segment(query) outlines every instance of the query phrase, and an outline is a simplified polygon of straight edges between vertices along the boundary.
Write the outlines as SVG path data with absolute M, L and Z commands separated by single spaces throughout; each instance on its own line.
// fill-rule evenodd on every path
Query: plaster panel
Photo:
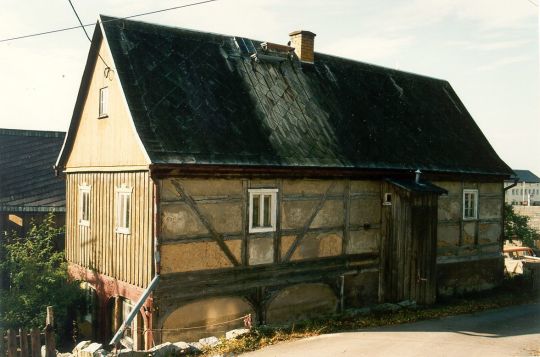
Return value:
M 503 194 L 503 183 L 501 182 L 499 183 L 483 183 L 479 184 L 479 193 L 482 194 L 500 194 L 502 198 Z
M 282 236 L 281 239 L 281 257 L 285 256 L 285 255 L 291 246 L 294 241 L 296 237 L 297 236 L 290 235 L 288 236 Z
M 332 290 L 326 284 L 298 284 L 286 288 L 280 291 L 271 301 L 267 308 L 266 319 L 268 324 L 278 324 L 306 319 L 316 316 L 333 313 L 336 311 L 338 299 Z
M 496 219 L 501 218 L 502 210 L 502 198 L 488 198 L 490 199 L 479 197 L 479 215 L 481 219 Z
M 501 228 L 500 224 L 496 223 L 483 223 L 479 225 L 479 234 L 478 243 L 481 244 L 498 242 L 500 238 L 501 234 Z
M 466 245 L 474 244 L 475 242 L 475 238 L 476 222 L 474 221 L 472 222 L 464 222 L 463 227 L 463 244 Z
M 380 231 L 377 229 L 368 229 L 370 230 L 350 231 L 349 236 L 349 243 L 347 249 L 347 254 L 355 254 L 375 252 L 379 252 Z
M 362 193 L 366 192 L 373 193 L 380 193 L 381 189 L 381 183 L 378 181 L 360 181 L 354 180 L 352 181 L 351 182 L 351 193 Z
M 329 234 L 327 233 L 322 234 L 308 233 L 297 247 L 290 260 L 298 260 L 318 258 L 323 257 L 340 255 L 342 250 L 342 232 Z
M 161 205 L 161 236 L 166 239 L 175 237 L 179 235 L 189 235 L 204 234 L 208 232 L 198 218 L 186 204 L 178 203 L 180 204 L 173 204 Z
M 339 200 L 327 200 L 323 205 L 315 217 L 310 227 L 312 228 L 331 227 L 342 226 L 344 223 L 344 205 L 343 201 Z
M 268 264 L 273 263 L 274 252 L 273 239 L 271 238 L 259 238 L 257 239 L 250 239 L 248 243 L 249 245 L 249 265 Z
M 328 180 L 315 180 L 299 179 L 297 180 L 283 180 L 283 193 L 286 195 L 313 195 L 318 194 L 322 195 L 326 192 L 332 181 Z M 334 181 L 334 185 L 330 192 L 332 194 L 339 194 L 344 192 L 345 182 L 343 181 Z
M 210 336 L 216 336 L 223 337 L 225 331 L 243 327 L 243 320 L 236 320 L 241 317 L 250 314 L 255 318 L 255 313 L 250 304 L 243 299 L 238 297 L 219 297 L 198 300 L 182 306 L 175 310 L 167 316 L 162 326 L 163 329 L 162 342 L 193 341 Z M 188 329 L 197 326 L 208 326 L 204 328 Z M 236 321 L 224 324 L 223 322 L 234 320 Z M 216 326 L 209 326 L 209 325 L 221 324 Z
M 282 229 L 295 229 L 302 228 L 307 222 L 316 207 L 316 201 L 283 201 L 281 205 L 282 209 Z
M 452 198 L 447 196 L 441 196 L 438 200 L 438 221 L 459 221 L 461 216 L 461 201 Z
M 350 211 L 350 225 L 362 225 L 366 223 L 379 223 L 381 215 L 381 204 L 380 199 L 368 198 L 357 199 L 351 200 Z
M 227 257 L 217 244 L 216 242 L 196 242 L 192 243 L 161 245 L 161 270 L 162 274 L 190 271 L 201 270 L 224 268 L 233 266 Z M 226 241 L 226 243 L 238 260 L 240 258 L 241 244 L 240 240 Z
M 212 196 L 235 195 L 243 195 L 242 186 L 242 181 L 238 179 L 183 179 L 179 181 L 188 195 L 193 196 Z
M 238 203 L 211 203 L 205 204 L 199 203 L 198 205 L 202 213 L 218 233 L 236 233 L 242 231 L 242 203 Z
M 459 240 L 460 232 L 459 234 L 460 227 L 459 223 L 456 225 L 439 225 L 437 229 L 437 247 L 444 247 L 459 246 Z
M 447 190 L 449 195 L 461 195 L 462 193 L 462 184 L 461 182 L 443 181 L 433 182 L 436 186 L 438 186 Z

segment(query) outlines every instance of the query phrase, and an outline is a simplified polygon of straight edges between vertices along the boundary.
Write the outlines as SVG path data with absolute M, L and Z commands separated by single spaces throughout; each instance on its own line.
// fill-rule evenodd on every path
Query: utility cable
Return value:
M 219 0 L 203 0 L 205 1 L 200 1 L 183 5 L 168 8 L 136 14 L 124 17 L 104 21 L 101 23 L 106 23 L 124 20 L 158 13 L 190 7 L 218 1 Z M 27 38 L 45 35 L 50 34 L 77 29 L 81 27 L 87 27 L 96 25 L 92 23 L 93 24 L 82 24 L 78 26 L 74 26 L 52 30 L 36 33 L 31 34 L 12 37 L 10 38 L 0 39 L 0 43 L 3 42 L 13 41 Z
M 84 32 L 88 40 L 92 43 L 92 41 L 86 30 L 86 29 L 81 20 L 71 0 L 68 0 L 69 3 L 71 7 L 81 26 L 80 26 Z M 98 55 L 99 57 L 106 67 L 105 71 L 106 71 L 111 68 L 110 67 L 98 51 Z

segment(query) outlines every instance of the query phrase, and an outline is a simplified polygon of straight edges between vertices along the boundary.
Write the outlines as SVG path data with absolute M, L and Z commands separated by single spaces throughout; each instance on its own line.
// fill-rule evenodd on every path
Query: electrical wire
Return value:
M 84 32 L 87 38 L 90 42 L 91 43 L 92 41 L 86 30 L 86 29 L 81 20 L 71 0 L 68 0 L 69 3 L 71 7 L 81 26 L 80 26 Z M 111 68 L 103 58 L 99 52 L 98 51 L 98 55 L 99 57 L 106 67 L 105 71 L 108 71 L 106 70 Z
M 124 17 L 104 21 L 101 23 L 106 23 L 124 20 L 158 13 L 190 7 L 218 1 L 219 0 L 203 0 L 205 1 L 200 1 L 183 5 L 142 13 L 131 15 Z M 96 25 L 92 23 L 93 24 L 82 24 L 78 26 L 74 26 L 52 30 L 36 33 L 26 35 L 22 35 L 4 39 L 0 39 L 0 43 L 5 42 L 18 40 L 33 37 L 51 34 L 66 31 L 77 29 L 81 27 L 87 27 Z
M 531 0 L 527 0 L 528 2 L 537 7 L 538 7 L 538 4 L 534 2 Z

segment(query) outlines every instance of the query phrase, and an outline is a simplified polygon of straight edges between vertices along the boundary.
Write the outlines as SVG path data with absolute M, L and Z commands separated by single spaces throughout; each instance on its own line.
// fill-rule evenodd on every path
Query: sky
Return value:
M 316 32 L 315 51 L 448 80 L 500 157 L 513 169 L 528 169 L 540 176 L 540 133 L 539 0 L 334 0 L 218 0 L 213 2 L 137 18 L 142 21 L 251 38 L 285 44 L 291 31 L 301 29 Z M 8 128 L 67 131 L 71 117 L 90 44 L 80 28 L 74 30 L 13 41 L 0 42 L 0 127 Z M 2 0 L 2 10 L 0 14 L 0 40 L 12 37 L 79 25 L 67 0 Z M 151 2 L 136 0 L 71 0 L 84 24 L 95 23 L 99 14 L 121 17 L 192 3 L 201 0 L 155 0 Z M 86 27 L 91 37 L 94 27 Z

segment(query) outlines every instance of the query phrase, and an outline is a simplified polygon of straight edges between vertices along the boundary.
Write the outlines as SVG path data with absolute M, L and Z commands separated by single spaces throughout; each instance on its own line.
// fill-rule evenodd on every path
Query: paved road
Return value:
M 246 357 L 304 356 L 312 357 L 325 356 L 394 356 L 398 357 L 421 356 L 479 356 L 483 357 L 506 356 L 540 356 L 540 304 L 531 304 L 494 310 L 475 314 L 456 316 L 440 319 L 359 331 L 324 335 L 271 346 L 261 350 L 242 355 Z

